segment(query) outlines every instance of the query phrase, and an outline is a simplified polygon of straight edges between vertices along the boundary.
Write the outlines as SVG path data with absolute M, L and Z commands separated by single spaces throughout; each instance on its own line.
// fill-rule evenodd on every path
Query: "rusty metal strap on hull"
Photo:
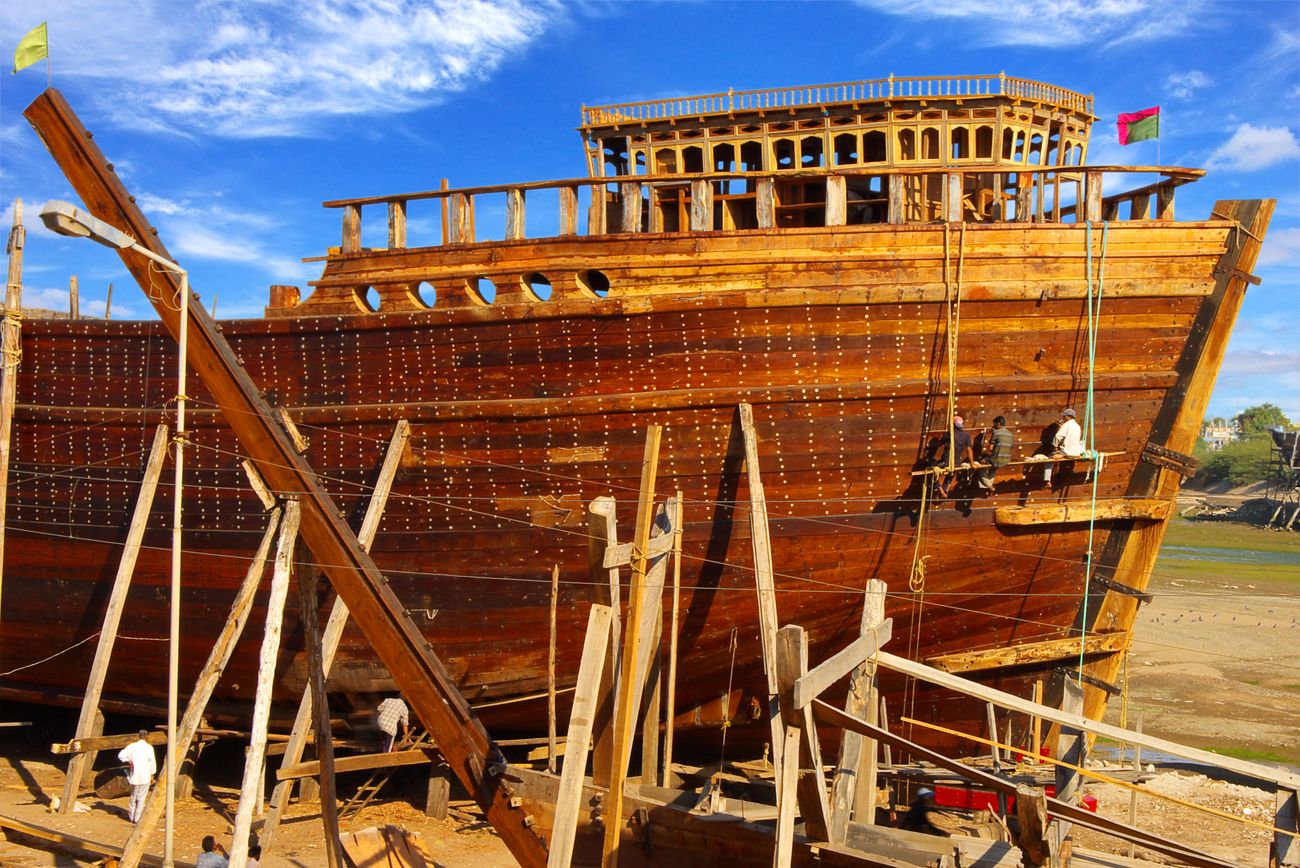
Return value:
M 188 307 L 188 360 L 221 409 L 225 419 L 269 487 L 279 495 L 297 494 L 302 504 L 301 535 L 358 624 L 459 777 L 521 865 L 544 866 L 546 850 L 522 812 L 511 805 L 511 790 L 498 773 L 503 765 L 500 754 L 450 676 L 350 528 L 276 416 L 203 306 L 191 303 Z M 23 112 L 92 215 L 136 237 L 140 245 L 171 259 L 144 215 L 60 92 L 48 88 Z M 180 312 L 169 304 L 180 292 L 179 282 L 173 274 L 154 272 L 145 256 L 126 248 L 118 252 L 173 336 L 180 334 Z
M 1091 580 L 1094 583 L 1117 593 L 1139 599 L 1143 603 L 1150 603 L 1154 599 L 1151 594 L 1120 582 L 1109 576 L 1099 572 L 1094 574 Z
M 1055 671 L 1067 678 L 1072 678 L 1104 691 L 1110 696 L 1119 696 L 1122 692 L 1121 688 L 1107 681 L 1085 673 L 1081 674 L 1078 670 L 1059 666 Z
M 1195 475 L 1199 466 L 1199 460 L 1192 456 L 1149 441 L 1144 448 L 1140 459 L 1153 465 L 1170 469 L 1186 478 L 1191 478 Z

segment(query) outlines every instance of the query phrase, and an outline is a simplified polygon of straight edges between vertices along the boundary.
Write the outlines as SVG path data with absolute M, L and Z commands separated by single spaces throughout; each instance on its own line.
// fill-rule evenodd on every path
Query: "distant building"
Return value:
M 1208 445 L 1211 450 L 1218 450 L 1228 443 L 1235 441 L 1239 438 L 1239 432 L 1236 426 L 1231 424 L 1221 425 L 1211 425 L 1207 424 L 1202 427 L 1200 436 Z

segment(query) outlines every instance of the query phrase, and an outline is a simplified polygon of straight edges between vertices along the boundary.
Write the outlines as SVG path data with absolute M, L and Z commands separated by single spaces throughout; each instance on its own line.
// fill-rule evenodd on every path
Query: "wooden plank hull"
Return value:
M 856 638 L 864 586 L 873 577 L 888 582 L 895 651 L 919 658 L 1078 637 L 1078 624 L 1109 632 L 1129 624 L 1097 622 L 1083 607 L 1088 523 L 997 525 L 996 508 L 1090 504 L 1089 464 L 1058 465 L 1049 484 L 1038 465 L 1003 469 L 993 496 L 967 485 L 931 507 L 918 540 L 921 481 L 912 474 L 946 423 L 948 298 L 956 295 L 957 235 L 934 225 L 769 232 L 767 247 L 747 235 L 570 238 L 490 246 L 496 276 L 546 269 L 557 291 L 551 300 L 314 317 L 365 286 L 451 285 L 483 268 L 484 247 L 335 256 L 301 316 L 226 322 L 222 329 L 260 389 L 289 412 L 310 443 L 308 456 L 335 500 L 358 526 L 394 424 L 408 418 L 413 430 L 372 554 L 470 700 L 496 732 L 544 729 L 550 565 L 560 564 L 558 682 L 562 690 L 576 677 L 584 624 L 597 591 L 587 576 L 586 504 L 601 494 L 617 497 L 623 538 L 629 535 L 646 424 L 664 425 L 658 495 L 685 494 L 680 706 L 703 742 L 716 741 L 722 714 L 747 722 L 764 690 L 737 404 L 753 404 L 769 510 L 780 620 L 808 629 L 814 664 Z M 965 237 L 955 390 L 958 411 L 976 431 L 1005 414 L 1022 458 L 1046 440 L 1061 407 L 1082 407 L 1090 378 L 1096 391 L 1096 447 L 1112 453 L 1097 478 L 1097 498 L 1128 499 L 1162 409 L 1182 383 L 1192 325 L 1212 297 L 1230 223 L 1112 225 L 1094 369 L 1088 367 L 1083 226 L 978 225 Z M 65 652 L 0 679 L 5 695 L 66 704 L 81 695 L 98 627 L 152 430 L 174 399 L 175 345 L 156 323 L 26 320 L 7 521 L 0 659 L 5 670 Z M 187 451 L 182 684 L 193 681 L 263 529 L 263 507 L 244 481 L 237 442 L 199 386 L 188 415 L 194 449 Z M 104 693 L 109 707 L 154 709 L 164 704 L 170 489 L 160 486 Z M 892 713 L 953 721 L 983 732 L 983 711 L 926 689 L 886 683 Z M 344 637 L 329 689 L 363 694 L 392 687 L 358 630 Z M 218 714 L 243 715 L 255 682 L 258 610 L 218 692 Z M 298 614 L 291 599 L 277 698 L 296 702 L 306 673 Z M 1092 527 L 1092 547 L 1118 561 L 1135 520 L 1119 512 Z M 981 679 L 1024 695 L 1062 662 L 980 672 Z M 581 297 L 571 275 L 598 265 L 611 281 L 608 297 Z M 1148 577 L 1135 567 L 1114 581 L 1142 588 Z M 1236 308 L 1212 324 L 1228 330 Z

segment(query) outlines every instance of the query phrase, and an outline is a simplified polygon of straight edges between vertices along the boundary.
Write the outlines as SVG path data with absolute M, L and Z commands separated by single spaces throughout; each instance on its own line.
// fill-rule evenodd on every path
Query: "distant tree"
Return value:
M 1279 426 L 1288 429 L 1292 427 L 1292 423 L 1280 408 L 1271 403 L 1266 403 L 1250 407 L 1244 410 L 1233 419 L 1244 438 L 1252 438 L 1266 435 L 1270 429 Z
M 1270 439 L 1260 436 L 1254 436 L 1225 444 L 1221 449 L 1211 452 L 1204 450 L 1196 457 L 1204 457 L 1199 474 L 1210 482 L 1227 481 L 1234 485 L 1243 485 L 1262 480 L 1267 477 L 1270 454 Z

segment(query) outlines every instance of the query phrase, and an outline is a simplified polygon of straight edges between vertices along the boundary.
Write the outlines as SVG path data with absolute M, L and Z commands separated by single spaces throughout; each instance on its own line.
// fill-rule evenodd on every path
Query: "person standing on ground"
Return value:
M 992 429 L 986 432 L 982 443 L 981 458 L 990 465 L 978 472 L 978 484 L 983 490 L 994 491 L 994 478 L 998 470 L 1010 463 L 1014 437 L 1006 425 L 1005 416 L 994 417 Z
M 393 747 L 400 723 L 404 737 L 409 730 L 409 711 L 407 705 L 400 697 L 394 696 L 383 700 L 379 705 L 376 712 L 378 727 L 381 731 L 380 752 L 390 752 Z
M 138 823 L 143 811 L 151 783 L 157 770 L 156 763 L 155 750 L 147 741 L 148 731 L 143 729 L 138 732 L 138 739 L 121 750 L 118 755 L 118 760 L 128 764 L 128 783 L 132 786 L 129 806 L 129 818 L 132 823 Z

